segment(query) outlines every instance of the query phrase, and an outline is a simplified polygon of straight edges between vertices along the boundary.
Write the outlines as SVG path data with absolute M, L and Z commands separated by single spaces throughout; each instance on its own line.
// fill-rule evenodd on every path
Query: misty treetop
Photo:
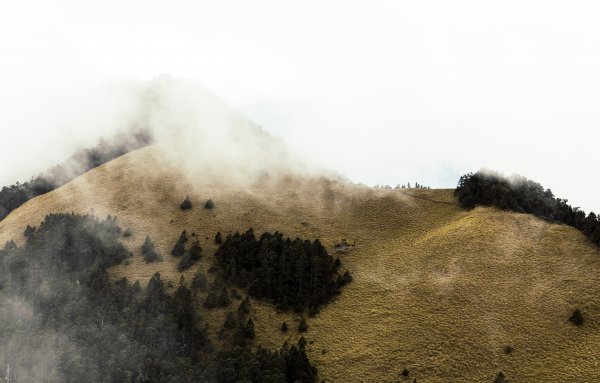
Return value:
M 252 228 L 242 234 L 229 235 L 215 252 L 216 261 L 224 279 L 233 282 L 240 287 L 247 288 L 249 294 L 255 297 L 271 299 L 281 309 L 310 307 L 315 308 L 328 302 L 332 297 L 340 292 L 340 288 L 350 280 L 349 272 L 346 279 L 338 273 L 338 263 L 329 254 L 319 240 L 312 241 L 286 238 L 279 232 L 262 234 L 260 238 L 256 238 Z
M 507 178 L 498 173 L 478 171 L 480 172 L 466 174 L 461 177 L 455 192 L 461 206 L 469 209 L 479 205 L 487 205 L 507 210 L 532 214 L 543 219 L 563 223 L 578 229 L 595 243 L 600 245 L 600 221 L 597 215 L 591 211 L 587 216 L 581 209 L 571 207 L 566 199 L 556 198 L 550 189 L 546 189 L 540 184 L 521 176 L 514 176 Z
M 39 195 L 45 194 L 66 183 L 85 172 L 131 151 L 147 145 L 153 141 L 149 130 L 141 129 L 132 132 L 126 135 L 117 136 L 110 140 L 101 140 L 95 147 L 80 150 L 63 163 L 53 167 L 45 173 L 26 182 L 3 187 L 0 191 L 0 220 L 4 219 L 10 212 L 29 200 Z

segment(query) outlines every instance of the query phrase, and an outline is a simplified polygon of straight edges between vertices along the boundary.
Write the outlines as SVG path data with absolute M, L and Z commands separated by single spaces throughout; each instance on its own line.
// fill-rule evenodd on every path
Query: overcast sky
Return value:
M 161 73 L 200 80 L 234 107 L 275 135 L 282 137 L 295 152 L 345 174 L 351 180 L 368 184 L 394 184 L 417 181 L 433 187 L 454 187 L 460 174 L 483 167 L 526 175 L 587 210 L 600 210 L 598 144 L 600 120 L 600 3 L 593 1 L 347 1 L 122 1 L 18 1 L 0 1 L 0 183 L 7 184 L 26 179 L 62 159 L 79 145 L 88 145 L 114 127 L 109 125 L 120 112 L 119 98 L 97 90 L 99 84 L 118 79 L 150 79 Z M 102 115 L 102 110 L 111 110 L 111 116 Z M 96 98 L 84 97 L 92 91 Z

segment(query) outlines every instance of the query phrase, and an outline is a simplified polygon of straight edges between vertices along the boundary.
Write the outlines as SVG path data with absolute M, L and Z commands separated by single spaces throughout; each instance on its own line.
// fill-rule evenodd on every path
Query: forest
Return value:
M 126 136 L 118 136 L 110 140 L 101 140 L 95 147 L 83 149 L 77 152 L 64 162 L 51 168 L 46 172 L 23 183 L 17 182 L 10 186 L 4 186 L 0 191 L 0 220 L 4 219 L 10 212 L 29 200 L 35 197 L 49 192 L 90 170 L 131 151 L 146 146 L 152 142 L 152 136 L 148 130 L 143 129 L 132 132 Z
M 89 215 L 53 214 L 47 216 L 38 228 L 28 227 L 25 245 L 19 246 L 9 241 L 0 252 L 0 300 L 5 303 L 0 309 L 0 360 L 11 367 L 9 379 L 13 383 L 32 381 L 65 382 L 316 382 L 316 370 L 308 360 L 302 339 L 298 344 L 285 344 L 275 352 L 252 346 L 251 342 L 227 343 L 218 347 L 212 343 L 207 334 L 207 325 L 196 302 L 194 289 L 182 278 L 172 294 L 168 293 L 159 273 L 151 277 L 146 286 L 123 279 L 113 282 L 109 279 L 107 268 L 124 261 L 133 255 L 118 241 L 123 234 L 114 216 L 101 220 Z M 251 319 L 244 319 L 247 332 L 253 329 Z M 248 307 L 250 300 L 244 300 L 242 307 Z
M 341 265 L 339 258 L 334 259 L 326 250 L 318 239 L 313 241 L 285 238 L 280 232 L 264 233 L 257 239 L 251 228 L 242 234 L 237 232 L 233 235 L 228 235 L 215 254 L 216 260 L 224 278 L 243 288 L 247 288 L 249 294 L 257 298 L 266 298 L 272 300 L 279 309 L 285 310 L 293 308 L 300 312 L 306 307 L 313 312 L 340 292 L 340 288 L 352 280 L 348 271 L 341 275 L 338 271 Z
M 569 205 L 568 200 L 555 197 L 551 189 L 546 189 L 540 184 L 524 177 L 515 175 L 508 178 L 498 173 L 480 171 L 461 176 L 455 193 L 461 206 L 465 208 L 470 209 L 478 205 L 494 206 L 500 209 L 532 214 L 548 221 L 562 223 L 576 228 L 598 245 L 600 245 L 600 219 L 593 211 L 588 214 L 578 208 Z

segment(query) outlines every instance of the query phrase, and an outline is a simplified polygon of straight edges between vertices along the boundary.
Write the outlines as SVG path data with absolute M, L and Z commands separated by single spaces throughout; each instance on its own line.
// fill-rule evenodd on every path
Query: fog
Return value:
M 67 158 L 77 147 L 94 145 L 98 138 L 126 128 L 140 110 L 136 96 L 141 83 L 165 73 L 196 84 L 202 83 L 234 109 L 282 140 L 293 156 L 314 166 L 335 169 L 357 183 L 394 185 L 415 181 L 433 187 L 454 187 L 460 175 L 484 167 L 510 174 L 518 173 L 533 179 L 586 210 L 600 210 L 600 184 L 595 177 L 599 119 L 595 109 L 600 97 L 600 54 L 597 49 L 600 38 L 600 5 L 590 1 L 506 1 L 494 4 L 469 1 L 390 2 L 251 2 L 135 1 L 124 3 L 110 0 L 95 8 L 77 1 L 48 2 L 37 1 L 5 2 L 0 5 L 0 126 L 3 144 L 0 153 L 0 183 L 4 185 L 22 181 Z M 215 132 L 210 147 L 220 144 L 232 160 L 236 159 L 228 141 Z M 200 100 L 189 94 L 187 111 Z

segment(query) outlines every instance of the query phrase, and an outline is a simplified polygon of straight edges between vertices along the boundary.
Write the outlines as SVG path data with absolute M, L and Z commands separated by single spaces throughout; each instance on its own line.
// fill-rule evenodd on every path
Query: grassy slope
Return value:
M 182 229 L 199 234 L 206 255 L 198 267 L 206 267 L 215 248 L 211 241 L 218 229 L 224 233 L 253 227 L 256 231 L 279 230 L 290 236 L 317 237 L 332 251 L 333 242 L 343 238 L 356 243 L 356 249 L 340 257 L 355 279 L 338 298 L 309 321 L 310 356 L 327 382 L 381 381 L 397 379 L 404 366 L 421 382 L 472 381 L 491 381 L 500 369 L 513 381 L 600 381 L 599 323 L 600 313 L 600 251 L 572 227 L 548 224 L 530 216 L 482 208 L 467 212 L 457 206 L 450 190 L 377 190 L 322 178 L 264 180 L 257 186 L 243 188 L 196 177 L 194 183 L 156 157 L 156 146 L 138 150 L 93 170 L 49 194 L 32 199 L 0 223 L 0 244 L 11 238 L 21 242 L 25 224 L 37 225 L 48 212 L 70 211 L 117 215 L 122 227 L 130 227 L 135 235 L 123 240 L 135 254 L 130 264 L 116 267 L 111 274 L 145 282 L 156 270 L 176 284 L 180 277 L 169 251 Z M 294 330 L 285 335 L 277 330 L 284 319 L 295 329 L 298 316 L 277 313 L 267 304 L 255 303 L 257 340 L 275 349 L 285 340 L 299 337 Z M 156 242 L 166 261 L 147 265 L 141 259 L 139 248 L 146 234 Z M 588 322 L 577 329 L 566 321 L 574 307 L 580 307 Z M 226 310 L 216 308 L 208 319 L 214 331 L 220 328 Z M 194 209 L 185 213 L 177 207 L 187 193 L 195 204 Z M 216 208 L 210 212 L 200 206 L 208 198 L 215 200 Z M 515 347 L 512 355 L 503 354 L 506 344 Z

